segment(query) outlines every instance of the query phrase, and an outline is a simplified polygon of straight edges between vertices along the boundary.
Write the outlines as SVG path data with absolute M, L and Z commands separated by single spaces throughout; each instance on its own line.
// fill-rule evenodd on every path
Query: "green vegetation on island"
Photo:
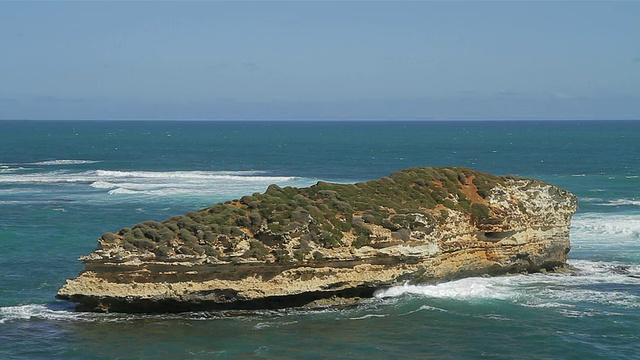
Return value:
M 269 186 L 265 193 L 257 193 L 179 216 L 175 216 L 161 222 L 149 220 L 121 230 L 117 233 L 104 233 L 100 240 L 102 248 L 119 246 L 131 252 L 152 253 L 158 258 L 171 258 L 177 255 L 206 256 L 219 259 L 228 259 L 237 252 L 236 246 L 241 241 L 249 242 L 241 258 L 263 260 L 270 256 L 277 262 L 301 261 L 305 259 L 318 259 L 319 253 L 312 252 L 314 248 L 330 248 L 344 245 L 345 237 L 349 237 L 352 246 L 361 247 L 371 243 L 372 225 L 378 225 L 391 231 L 395 239 L 407 241 L 412 230 L 432 231 L 424 220 L 431 224 L 446 222 L 450 209 L 468 214 L 477 223 L 490 219 L 490 211 L 484 201 L 493 187 L 507 179 L 465 168 L 442 167 L 438 168 L 409 168 L 378 180 L 347 184 L 320 182 L 307 188 Z M 299 243 L 291 253 L 282 245 L 293 237 L 299 238 Z M 424 221 L 416 221 L 418 216 Z

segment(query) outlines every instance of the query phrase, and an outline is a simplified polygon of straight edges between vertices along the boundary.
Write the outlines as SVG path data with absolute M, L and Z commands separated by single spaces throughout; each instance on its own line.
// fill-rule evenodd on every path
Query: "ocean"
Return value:
M 640 121 L 277 122 L 100 121 L 0 121 L 0 359 L 206 359 L 210 358 L 347 359 L 640 359 Z M 150 219 L 157 221 L 263 190 L 270 184 L 306 187 L 319 181 L 348 182 L 376 179 L 412 166 L 463 166 L 499 175 L 515 175 L 538 178 L 576 193 L 580 200 L 571 228 L 571 272 L 470 278 L 430 285 L 412 284 L 380 290 L 375 297 L 356 306 L 308 311 L 297 310 L 202 312 L 174 314 L 99 314 L 75 312 L 73 305 L 53 298 L 66 279 L 77 276 L 84 266 L 76 258 L 93 251 L 101 234 Z

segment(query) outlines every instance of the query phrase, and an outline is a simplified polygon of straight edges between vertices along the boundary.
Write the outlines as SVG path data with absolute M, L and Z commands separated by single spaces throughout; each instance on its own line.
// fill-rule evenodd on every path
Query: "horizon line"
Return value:
M 640 118 L 613 118 L 609 119 L 603 118 L 504 118 L 453 118 L 447 119 L 417 118 L 372 118 L 368 119 L 358 118 L 304 118 L 300 119 L 286 118 L 266 118 L 262 119 L 250 118 L 233 119 L 215 118 L 122 118 L 100 119 L 96 118 L 74 119 L 55 118 L 49 119 L 11 118 L 13 119 L 0 119 L 0 121 L 165 121 L 214 122 L 265 122 L 269 121 L 274 122 L 338 122 L 342 121 L 357 122 L 393 122 L 397 121 L 406 122 L 444 122 L 467 121 L 505 122 L 514 121 L 640 121 Z

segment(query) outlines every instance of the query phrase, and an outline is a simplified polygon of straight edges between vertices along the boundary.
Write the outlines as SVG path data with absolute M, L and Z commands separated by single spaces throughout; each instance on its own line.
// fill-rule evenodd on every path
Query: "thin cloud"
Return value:
M 51 95 L 38 95 L 32 97 L 32 101 L 33 100 L 37 102 L 62 103 L 92 103 L 107 100 L 103 97 L 67 97 Z
M 518 97 L 526 95 L 521 92 L 515 91 L 499 91 L 501 92 L 497 92 L 495 95 L 499 97 Z
M 252 62 L 244 62 L 241 64 L 244 69 L 251 70 L 257 70 L 259 67 L 256 63 Z
M 576 97 L 568 93 L 564 92 L 557 92 L 553 94 L 554 99 L 563 100 L 575 99 Z

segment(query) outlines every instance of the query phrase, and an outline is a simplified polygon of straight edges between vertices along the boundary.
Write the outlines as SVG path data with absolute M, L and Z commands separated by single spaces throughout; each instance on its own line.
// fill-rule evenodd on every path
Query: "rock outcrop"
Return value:
M 58 298 L 78 303 L 78 310 L 128 312 L 169 312 L 201 310 L 278 308 L 338 303 L 372 296 L 376 289 L 408 282 L 421 283 L 469 276 L 552 270 L 565 265 L 569 248 L 569 226 L 578 199 L 569 192 L 538 180 L 513 177 L 498 177 L 464 168 L 410 168 L 379 180 L 350 184 L 318 183 L 308 188 L 270 186 L 265 193 L 248 196 L 160 222 L 148 221 L 102 236 L 95 252 L 81 258 L 86 268 L 77 278 L 69 280 L 57 293 Z

